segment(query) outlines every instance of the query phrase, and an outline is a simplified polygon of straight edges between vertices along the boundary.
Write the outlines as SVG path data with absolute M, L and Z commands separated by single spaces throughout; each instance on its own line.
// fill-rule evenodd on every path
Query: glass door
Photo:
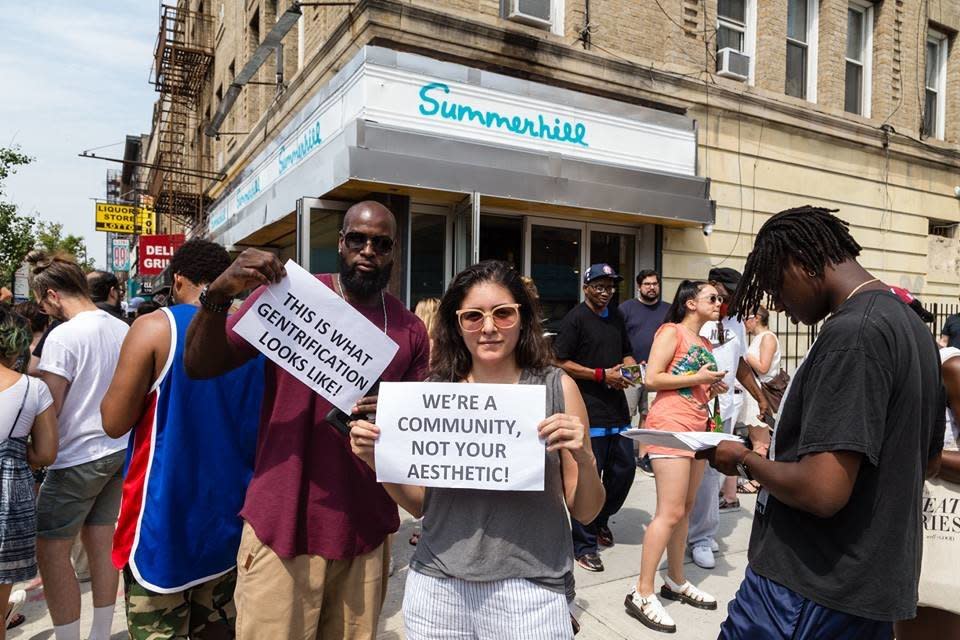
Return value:
M 564 221 L 528 218 L 526 236 L 529 240 L 526 272 L 530 274 L 538 290 L 546 329 L 556 333 L 559 323 L 567 313 L 580 302 L 582 293 L 582 267 L 585 257 L 583 247 L 584 224 Z
M 623 279 L 620 283 L 610 304 L 618 306 L 621 302 L 632 297 L 635 286 L 636 269 L 637 233 L 635 229 L 588 225 L 590 239 L 588 264 L 605 263 L 609 264 Z
M 350 204 L 345 202 L 313 198 L 302 198 L 297 201 L 297 261 L 303 268 L 312 273 L 337 273 L 339 269 L 339 261 L 338 240 L 345 213 Z
M 523 274 L 524 247 L 523 236 L 524 224 L 522 218 L 496 215 L 482 214 L 480 220 L 479 255 L 480 260 L 494 259 L 501 260 L 513 265 L 519 272 Z
M 407 297 L 410 309 L 415 309 L 417 303 L 424 298 L 440 298 L 443 294 L 446 284 L 446 276 L 450 269 L 451 253 L 449 249 L 448 237 L 449 217 L 443 213 L 420 213 L 411 211 L 408 242 L 409 252 L 408 284 L 409 288 Z

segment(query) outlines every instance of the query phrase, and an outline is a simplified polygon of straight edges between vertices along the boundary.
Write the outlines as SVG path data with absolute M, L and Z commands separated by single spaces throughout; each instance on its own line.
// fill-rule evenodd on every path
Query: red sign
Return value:
M 174 234 L 172 235 L 144 235 L 139 237 L 138 258 L 138 275 L 147 276 L 160 275 L 168 265 L 175 251 L 185 242 L 184 234 Z

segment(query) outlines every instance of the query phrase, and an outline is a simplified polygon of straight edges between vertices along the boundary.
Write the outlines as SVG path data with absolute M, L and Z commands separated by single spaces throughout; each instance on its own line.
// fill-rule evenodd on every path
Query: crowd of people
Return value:
M 942 593 L 958 583 L 938 569 L 944 548 L 923 543 L 940 495 L 960 497 L 957 412 L 960 406 L 960 349 L 945 344 L 940 353 L 909 292 L 893 290 L 859 265 L 860 247 L 834 212 L 812 206 L 784 211 L 762 225 L 742 273 L 724 266 L 679 283 L 671 304 L 661 299 L 658 272 L 639 272 L 636 297 L 614 305 L 620 275 L 610 264 L 593 264 L 582 277 L 583 301 L 567 314 L 552 342 L 544 330 L 535 284 L 504 262 L 485 261 L 460 271 L 440 299 L 424 300 L 411 312 L 389 292 L 398 224 L 386 206 L 367 200 L 348 209 L 339 238 L 340 270 L 315 277 L 399 346 L 379 380 L 540 385 L 547 393 L 538 433 L 544 445 L 543 491 L 482 491 L 377 482 L 377 395 L 366 395 L 353 408 L 348 436 L 327 423 L 334 406 L 240 337 L 235 326 L 286 270 L 273 253 L 249 248 L 232 261 L 223 247 L 197 238 L 182 245 L 171 259 L 169 303 L 126 323 L 118 280 L 107 272 L 84 273 L 68 256 L 29 254 L 32 301 L 0 309 L 0 602 L 8 602 L 7 622 L 17 624 L 15 583 L 43 584 L 56 640 L 80 639 L 80 549 L 89 568 L 93 606 L 90 640 L 108 639 L 121 575 L 130 638 L 374 638 L 391 566 L 390 537 L 400 526 L 398 506 L 420 520 L 409 542 L 416 547 L 405 579 L 403 614 L 406 638 L 570 638 L 577 632 L 575 571 L 604 572 L 602 550 L 616 544 L 611 519 L 626 501 L 638 468 L 654 477 L 657 508 L 644 533 L 638 577 L 624 598 L 625 613 L 656 632 L 678 631 L 661 598 L 708 611 L 720 608 L 718 599 L 686 579 L 685 555 L 705 569 L 714 568 L 720 513 L 739 509 L 739 494 L 758 493 L 746 576 L 718 625 L 720 638 L 893 638 L 959 637 L 960 605 Z M 637 426 L 668 432 L 716 431 L 746 436 L 700 452 L 650 445 L 637 448 L 622 433 Z M 773 310 L 822 329 L 803 361 L 788 377 L 779 338 L 769 327 Z M 668 562 L 658 591 L 657 572 L 664 553 Z

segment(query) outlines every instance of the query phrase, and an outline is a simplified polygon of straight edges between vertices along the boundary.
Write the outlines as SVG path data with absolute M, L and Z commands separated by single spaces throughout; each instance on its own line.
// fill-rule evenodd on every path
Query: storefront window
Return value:
M 549 227 L 531 224 L 531 275 L 538 290 L 547 330 L 557 331 L 559 323 L 569 310 L 579 303 L 581 286 L 581 245 L 582 237 L 580 228 Z
M 624 279 L 619 283 L 617 291 L 610 304 L 617 305 L 631 296 L 635 285 L 636 245 L 636 234 L 619 233 L 602 231 L 591 231 L 589 264 L 606 263 L 612 266 Z
M 339 257 L 338 246 L 339 232 L 342 226 L 344 216 L 343 212 L 317 209 L 310 209 L 310 270 L 314 273 L 339 273 Z
M 433 297 L 441 297 L 444 291 L 444 276 L 446 268 L 446 238 L 447 218 L 441 215 L 413 214 L 411 218 L 410 239 L 410 298 L 409 303 L 412 310 L 421 299 Z
M 481 215 L 480 220 L 479 254 L 480 260 L 497 259 L 513 264 L 517 271 L 523 273 L 523 219 L 489 215 Z

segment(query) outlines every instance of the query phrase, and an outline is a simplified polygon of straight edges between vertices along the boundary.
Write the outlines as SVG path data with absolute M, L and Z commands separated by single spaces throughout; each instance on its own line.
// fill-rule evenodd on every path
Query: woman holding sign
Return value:
M 658 393 L 645 422 L 647 428 L 674 432 L 707 430 L 710 417 L 709 402 L 712 397 L 727 390 L 722 382 L 725 372 L 718 371 L 709 341 L 699 335 L 706 321 L 718 320 L 723 299 L 712 285 L 702 281 L 683 280 L 663 323 L 655 335 L 647 365 L 646 386 Z M 702 609 L 717 609 L 717 600 L 685 580 L 683 565 L 687 534 L 687 519 L 694 502 L 704 470 L 704 461 L 696 460 L 692 451 L 650 446 L 647 450 L 654 470 L 657 495 L 657 511 L 644 536 L 640 574 L 636 587 L 624 599 L 627 612 L 649 628 L 664 632 L 674 633 L 677 627 L 654 593 L 655 574 L 665 549 L 668 556 L 668 570 L 660 595 Z
M 384 484 L 392 498 L 415 517 L 423 516 L 422 533 L 410 566 L 403 605 L 406 635 L 411 640 L 458 637 L 481 638 L 569 638 L 573 636 L 565 594 L 565 578 L 571 574 L 573 554 L 568 513 L 581 522 L 591 522 L 603 505 L 604 494 L 589 441 L 585 405 L 574 382 L 552 364 L 552 355 L 543 337 L 538 308 L 513 267 L 500 261 L 484 261 L 457 274 L 441 301 L 437 318 L 431 382 L 530 384 L 546 386 L 546 419 L 537 425 L 546 453 L 544 491 L 485 491 Z M 356 421 L 351 431 L 352 450 L 373 468 L 378 428 L 367 421 Z

